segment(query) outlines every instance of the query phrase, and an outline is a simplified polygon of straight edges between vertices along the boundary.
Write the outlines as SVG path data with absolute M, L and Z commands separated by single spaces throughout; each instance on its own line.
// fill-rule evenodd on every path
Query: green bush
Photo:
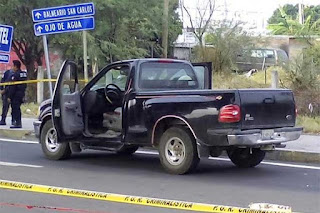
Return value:
M 320 133 L 320 117 L 315 117 L 301 116 L 299 115 L 297 119 L 297 124 L 298 126 L 302 126 L 304 128 L 304 132 L 309 133 Z
M 226 22 L 221 26 L 217 28 L 212 27 L 210 32 L 206 35 L 205 39 L 206 45 L 201 45 L 194 48 L 193 53 L 193 61 L 200 62 L 206 61 L 207 62 L 212 62 L 213 69 L 216 73 L 229 72 L 237 69 L 236 67 L 235 60 L 238 53 L 245 49 L 249 49 L 253 47 L 256 39 L 252 37 L 245 31 L 241 27 L 242 23 L 238 22 L 239 23 L 230 22 Z
M 290 61 L 289 66 L 287 69 L 289 76 L 288 76 L 291 82 L 291 88 L 295 90 L 315 90 L 320 91 L 320 44 L 316 44 L 304 50 L 302 54 L 301 54 L 296 58 Z

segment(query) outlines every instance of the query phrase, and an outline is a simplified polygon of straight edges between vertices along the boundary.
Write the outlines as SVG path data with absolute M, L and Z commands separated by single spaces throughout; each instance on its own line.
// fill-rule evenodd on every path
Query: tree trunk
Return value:
M 26 96 L 26 102 L 36 102 L 37 98 L 37 85 L 33 83 L 34 84 L 27 84 Z M 28 80 L 33 80 L 37 79 L 37 72 L 35 72 L 35 68 L 34 63 L 29 63 L 31 64 L 26 65 L 28 76 Z

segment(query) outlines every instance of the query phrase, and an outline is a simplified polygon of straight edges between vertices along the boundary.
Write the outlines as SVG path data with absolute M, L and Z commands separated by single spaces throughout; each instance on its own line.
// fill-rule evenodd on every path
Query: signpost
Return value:
M 34 22 L 41 22 L 51 20 L 66 19 L 85 16 L 93 16 L 95 13 L 94 4 L 92 3 L 83 3 L 85 4 L 80 4 L 64 6 L 47 8 L 40 9 L 36 9 L 32 11 L 32 17 Z
M 13 28 L 12 26 L 4 25 L 0 25 L 0 52 L 4 52 L 9 53 L 11 51 L 11 47 L 13 36 Z
M 46 35 L 62 33 L 74 32 L 79 31 L 91 30 L 95 28 L 95 24 L 93 15 L 95 14 L 95 9 L 93 3 L 82 3 L 84 4 L 79 4 L 63 6 L 38 9 L 32 10 L 32 17 L 34 22 L 36 22 L 34 25 L 34 31 L 36 36 L 43 36 L 43 40 L 45 56 L 47 69 L 47 73 L 48 79 L 51 79 L 50 64 L 48 48 Z M 84 64 L 87 65 L 87 55 L 86 46 L 84 46 Z M 52 84 L 49 80 L 49 84 L 50 94 L 52 98 Z M 87 72 L 85 67 L 85 76 L 88 76 Z
M 36 36 L 39 36 L 53 34 L 64 33 L 77 31 L 90 30 L 94 29 L 95 25 L 93 17 L 86 17 L 84 18 L 78 18 L 65 20 L 53 21 L 48 22 L 36 23 L 34 26 L 34 31 Z
M 9 63 L 10 59 L 10 55 L 4 53 L 10 53 L 11 49 L 12 42 L 13 36 L 13 28 L 12 26 L 4 25 L 0 25 L 0 63 Z
M 8 54 L 4 54 L 0 53 L 0 63 L 9 63 L 10 59 L 10 55 Z

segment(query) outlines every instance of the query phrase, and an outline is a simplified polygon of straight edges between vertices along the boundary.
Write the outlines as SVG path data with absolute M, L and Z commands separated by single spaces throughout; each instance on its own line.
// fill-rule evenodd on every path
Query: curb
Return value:
M 267 152 L 265 159 L 268 160 L 287 161 L 291 162 L 308 163 L 320 163 L 320 153 L 310 152 L 297 151 L 289 150 L 279 150 L 280 149 L 271 152 Z
M 19 129 L 21 130 L 5 129 L 0 129 L 0 136 L 6 138 L 21 140 L 29 139 L 31 138 L 35 138 L 32 130 L 27 130 Z
M 308 163 L 320 163 L 320 153 L 310 152 L 299 151 L 295 150 L 277 149 L 275 151 L 267 152 L 266 155 L 265 160 L 270 160 L 287 162 Z M 32 140 L 37 141 L 34 134 L 33 130 L 24 130 L 0 129 L 0 137 L 19 140 Z

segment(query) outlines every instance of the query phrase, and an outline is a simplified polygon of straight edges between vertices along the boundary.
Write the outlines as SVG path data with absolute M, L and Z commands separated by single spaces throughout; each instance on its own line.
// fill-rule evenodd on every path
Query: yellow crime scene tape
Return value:
M 33 80 L 19 81 L 15 81 L 3 83 L 0 83 L 0 86 L 8 86 L 12 85 L 25 84 L 29 84 L 43 82 L 55 82 L 58 80 L 56 79 L 43 79 L 41 80 Z M 88 82 L 88 80 L 79 80 L 79 82 L 89 83 Z
M 277 206 L 277 210 L 258 210 L 252 209 L 218 205 L 207 204 L 163 199 L 134 196 L 100 192 L 83 190 L 50 186 L 34 184 L 19 182 L 4 180 L 0 180 L 0 189 L 7 189 L 41 193 L 73 197 L 115 202 L 130 204 L 164 208 L 202 212 L 227 213 L 291 213 L 291 207 L 285 206 Z

